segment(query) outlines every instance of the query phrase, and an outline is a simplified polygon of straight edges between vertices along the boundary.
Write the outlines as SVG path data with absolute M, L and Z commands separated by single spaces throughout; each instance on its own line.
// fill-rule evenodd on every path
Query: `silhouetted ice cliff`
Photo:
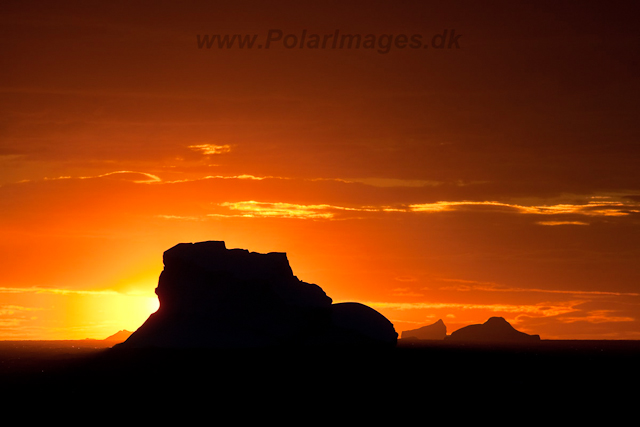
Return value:
M 381 314 L 369 307 L 358 303 L 334 303 L 318 285 L 303 282 L 294 276 L 285 253 L 256 253 L 241 249 L 228 249 L 221 240 L 195 243 L 181 243 L 163 253 L 164 266 L 156 291 L 161 307 L 119 347 L 124 348 L 256 348 L 290 346 L 394 346 L 397 341 L 397 334 L 392 324 Z

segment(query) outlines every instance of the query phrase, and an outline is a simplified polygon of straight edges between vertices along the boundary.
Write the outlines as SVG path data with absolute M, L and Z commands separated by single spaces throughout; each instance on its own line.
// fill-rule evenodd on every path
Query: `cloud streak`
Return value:
M 115 295 L 122 295 L 122 293 L 111 290 L 89 290 L 67 289 L 57 288 L 35 287 L 22 288 L 20 287 L 0 287 L 0 294 L 40 294 L 65 295 L 87 295 L 92 296 Z
M 334 214 L 328 210 L 341 208 L 328 205 L 304 205 L 278 202 L 274 203 L 269 203 L 253 201 L 243 201 L 239 202 L 224 202 L 219 205 L 225 207 L 231 210 L 242 212 L 239 216 L 251 218 L 256 217 L 282 218 L 329 219 L 333 218 Z M 210 214 L 215 216 L 217 214 Z
M 190 145 L 189 148 L 195 151 L 198 151 L 205 155 L 213 155 L 227 153 L 231 151 L 230 145 L 201 144 L 197 145 Z
M 524 322 L 529 322 L 533 319 L 544 320 L 544 322 L 555 322 L 563 324 L 574 324 L 580 322 L 595 324 L 633 322 L 637 321 L 634 317 L 626 315 L 618 310 L 608 310 L 604 309 L 588 310 L 579 307 L 588 301 L 580 300 L 572 300 L 564 302 L 548 302 L 533 304 L 484 304 L 462 303 L 416 302 L 392 302 L 368 301 L 364 303 L 378 310 L 407 311 L 417 311 L 421 310 L 428 311 L 433 316 L 436 312 L 441 311 L 440 317 L 448 317 L 453 313 L 463 311 L 476 311 L 487 312 L 502 316 L 514 316 L 515 323 Z M 456 313 L 453 317 L 457 317 Z
M 502 286 L 491 282 L 480 282 L 467 280 L 453 279 L 441 279 L 442 281 L 459 283 L 460 284 L 450 286 L 440 287 L 441 290 L 468 291 L 501 292 L 516 292 L 520 293 L 524 292 L 537 293 L 560 294 L 579 295 L 602 296 L 640 297 L 640 293 L 628 292 L 600 291 L 570 290 L 549 289 L 527 288 L 522 288 Z
M 229 209 L 241 212 L 241 216 L 249 218 L 254 217 L 323 219 L 334 219 L 338 212 L 384 212 L 428 214 L 459 211 L 464 210 L 481 211 L 487 208 L 498 208 L 499 212 L 506 213 L 529 215 L 578 215 L 590 217 L 617 217 L 640 213 L 640 205 L 633 203 L 607 202 L 590 202 L 586 204 L 573 204 L 539 205 L 526 206 L 492 201 L 482 202 L 441 202 L 392 207 L 393 206 L 370 206 L 348 207 L 325 204 L 316 204 L 306 205 L 282 202 L 263 202 L 251 200 L 250 201 L 224 202 L 218 205 Z M 553 220 L 549 221 L 538 221 L 537 224 L 546 226 L 565 225 L 589 225 L 584 221 L 574 221 Z M 212 216 L 226 216 L 223 214 L 212 214 Z
M 511 211 L 518 213 L 536 215 L 555 215 L 572 214 L 588 216 L 624 216 L 634 213 L 640 213 L 640 205 L 634 202 L 612 201 L 590 201 L 584 204 L 528 205 L 530 206 L 494 201 L 440 201 L 435 203 L 413 204 L 409 206 L 409 210 L 415 212 L 435 213 L 469 209 L 489 209 Z M 547 222 L 542 225 L 557 225 L 563 223 L 571 223 L 575 224 L 576 222 L 557 222 Z M 585 224 L 580 222 L 576 223 Z
M 46 181 L 71 180 L 75 179 L 82 180 L 97 179 L 111 177 L 118 177 L 124 180 L 129 180 L 135 183 L 147 184 L 150 183 L 158 183 L 162 182 L 162 179 L 156 175 L 150 173 L 125 170 L 121 170 L 119 171 L 114 171 L 92 176 L 60 176 L 52 178 L 46 177 L 41 180 Z M 19 183 L 24 183 L 33 182 L 33 180 L 24 180 Z M 142 179 L 135 177 L 142 176 Z
M 398 200 L 394 203 L 391 198 L 387 204 L 376 204 L 346 207 L 324 202 L 323 200 L 305 205 L 284 201 L 268 202 L 255 200 L 228 201 L 219 205 L 237 211 L 242 211 L 244 217 L 265 217 L 324 219 L 333 219 L 338 211 L 434 214 L 458 212 L 488 212 L 506 214 L 517 214 L 556 218 L 537 221 L 536 225 L 547 226 L 578 225 L 589 225 L 588 219 L 602 217 L 626 217 L 631 215 L 640 214 L 640 196 L 630 195 L 623 196 L 567 195 L 562 198 L 572 203 L 562 201 L 549 204 L 532 202 L 528 203 L 518 203 L 496 200 L 443 200 L 421 203 L 403 203 Z M 322 181 L 338 183 L 346 186 L 364 186 L 382 191 L 392 188 L 406 187 L 419 192 L 412 193 L 412 198 L 430 197 L 419 191 L 442 186 L 442 182 L 419 180 L 411 180 L 379 178 L 359 179 L 325 178 L 295 178 L 280 176 L 263 176 L 248 174 L 222 175 L 210 175 L 167 180 L 157 174 L 130 170 L 117 170 L 96 175 L 46 177 L 41 181 L 71 180 L 75 179 L 84 180 L 106 178 L 117 178 L 137 184 L 156 185 L 187 184 L 211 180 L 260 182 L 277 181 L 315 182 Z M 208 154 L 218 154 L 230 150 L 228 145 L 205 145 L 192 146 Z M 576 198 L 586 200 L 582 203 L 575 203 Z M 356 195 L 359 188 L 353 187 Z M 34 182 L 31 180 L 24 180 L 20 182 Z M 389 197 L 386 193 L 379 197 Z M 212 216 L 225 216 L 220 213 Z M 584 218 L 578 220 L 575 216 Z
M 577 311 L 573 306 L 583 303 L 583 301 L 576 301 L 561 303 L 557 303 L 552 305 L 547 303 L 522 305 L 518 304 L 484 304 L 462 303 L 421 302 L 391 302 L 369 301 L 364 303 L 376 309 L 388 309 L 404 311 L 407 310 L 442 310 L 446 309 L 463 310 L 481 310 L 499 313 L 524 314 L 542 316 L 546 317 L 560 315 Z

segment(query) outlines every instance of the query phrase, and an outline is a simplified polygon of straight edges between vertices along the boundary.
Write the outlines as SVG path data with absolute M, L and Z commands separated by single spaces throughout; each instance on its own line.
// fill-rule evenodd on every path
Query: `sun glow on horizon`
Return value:
M 12 332 L 8 334 L 0 334 L 0 339 L 102 339 L 122 329 L 134 331 L 153 313 L 159 309 L 158 297 L 142 293 L 128 294 L 108 290 L 100 291 L 42 288 L 0 288 L 0 326 L 11 326 Z M 2 304 L 7 295 L 20 302 L 15 305 Z M 54 317 L 59 310 L 63 310 L 64 316 Z

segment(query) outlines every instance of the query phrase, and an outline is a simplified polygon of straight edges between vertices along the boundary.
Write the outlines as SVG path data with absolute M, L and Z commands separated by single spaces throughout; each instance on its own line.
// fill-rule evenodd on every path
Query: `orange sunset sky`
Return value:
M 393 322 L 398 333 L 443 319 L 449 331 L 501 315 L 519 330 L 549 339 L 640 339 L 640 34 L 636 2 L 392 1 L 192 1 L 176 2 L 98 1 L 47 2 L 2 1 L 0 17 L 0 339 L 64 339 L 105 338 L 121 329 L 136 330 L 157 307 L 155 290 L 165 250 L 181 242 L 224 240 L 228 248 L 286 252 L 296 277 L 319 285 L 335 302 L 358 301 L 374 307 Z M 256 35 L 254 47 L 198 47 L 198 35 Z M 375 38 L 375 47 L 331 47 L 336 33 Z M 325 47 L 301 43 L 303 31 L 306 38 L 331 36 Z M 270 30 L 281 30 L 283 38 L 264 48 Z M 400 35 L 419 35 L 420 48 L 408 45 Z

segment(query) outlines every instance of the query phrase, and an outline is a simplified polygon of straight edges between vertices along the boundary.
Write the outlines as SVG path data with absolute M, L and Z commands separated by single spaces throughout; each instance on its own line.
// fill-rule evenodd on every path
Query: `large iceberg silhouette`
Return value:
M 164 267 L 156 290 L 161 306 L 124 342 L 116 346 L 123 348 L 240 348 L 362 346 L 394 346 L 397 342 L 397 334 L 392 323 L 381 314 L 368 306 L 355 302 L 335 304 L 319 286 L 301 281 L 294 276 L 285 253 L 257 253 L 242 249 L 227 249 L 223 241 L 209 241 L 194 243 L 181 243 L 164 252 Z

